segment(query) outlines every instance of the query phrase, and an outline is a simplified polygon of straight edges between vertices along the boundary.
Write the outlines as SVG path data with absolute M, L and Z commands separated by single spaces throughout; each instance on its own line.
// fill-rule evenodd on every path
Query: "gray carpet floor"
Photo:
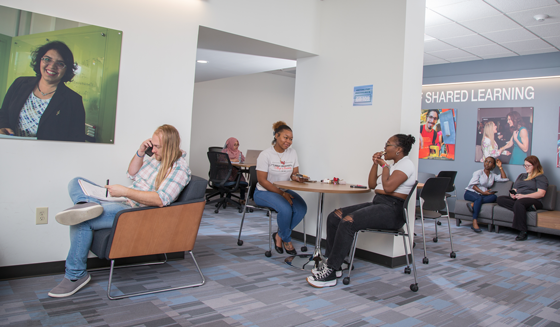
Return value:
M 248 214 L 243 235 L 243 247 L 236 244 L 241 214 L 230 207 L 215 215 L 212 206 L 206 206 L 194 253 L 206 278 L 206 284 L 199 287 L 111 301 L 106 298 L 108 271 L 92 271 L 92 281 L 72 297 L 57 299 L 48 297 L 47 292 L 63 278 L 62 274 L 49 276 L 0 281 L 0 325 L 23 326 L 343 326 L 560 326 L 560 238 L 553 236 L 538 238 L 533 233 L 527 242 L 514 242 L 515 231 L 502 228 L 499 234 L 486 232 L 475 234 L 468 223 L 457 228 L 452 219 L 452 230 L 457 259 L 450 259 L 446 220 L 441 227 L 439 243 L 427 242 L 430 264 L 421 264 L 423 255 L 421 234 L 415 238 L 417 246 L 413 251 L 418 264 L 419 292 L 409 291 L 413 276 L 403 273 L 403 267 L 391 269 L 360 260 L 356 261 L 350 285 L 343 285 L 341 279 L 336 287 L 320 289 L 309 286 L 305 279 L 310 273 L 290 267 L 283 262 L 287 256 L 274 253 L 270 259 L 263 255 L 268 246 L 268 219 L 261 211 Z M 147 290 L 195 281 L 198 277 L 189 256 L 184 260 L 171 261 L 163 265 L 121 269 L 115 273 L 113 293 Z M 427 223 L 426 235 L 429 240 L 434 236 L 433 223 Z M 303 243 L 295 241 L 298 250 Z M 310 244 L 308 253 L 314 250 Z M 421 230 L 417 220 L 417 231 Z

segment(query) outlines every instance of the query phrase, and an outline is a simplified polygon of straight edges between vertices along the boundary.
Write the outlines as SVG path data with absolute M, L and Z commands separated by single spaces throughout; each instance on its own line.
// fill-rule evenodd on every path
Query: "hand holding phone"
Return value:
M 510 194 L 514 195 L 518 194 L 517 193 L 515 190 L 511 189 L 509 191 Z
M 153 146 L 148 147 L 145 151 L 145 154 L 149 156 L 150 157 L 154 156 L 153 155 L 153 151 L 152 153 Z

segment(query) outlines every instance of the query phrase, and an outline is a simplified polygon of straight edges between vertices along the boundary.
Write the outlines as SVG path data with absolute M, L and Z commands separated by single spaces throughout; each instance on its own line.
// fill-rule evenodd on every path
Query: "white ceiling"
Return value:
M 426 0 L 426 12 L 424 54 L 424 66 L 431 65 L 525 55 L 560 51 L 560 0 Z M 195 81 L 197 82 L 262 72 L 268 72 L 295 77 L 296 59 L 313 56 L 312 54 L 200 26 L 197 56 L 197 60 L 208 60 L 207 64 L 197 63 Z M 540 23 L 532 17 L 538 14 L 544 14 L 550 17 Z
M 560 0 L 426 0 L 424 65 L 430 65 L 534 54 L 560 51 Z M 545 14 L 549 16 L 545 21 L 539 22 L 532 17 L 538 14 Z

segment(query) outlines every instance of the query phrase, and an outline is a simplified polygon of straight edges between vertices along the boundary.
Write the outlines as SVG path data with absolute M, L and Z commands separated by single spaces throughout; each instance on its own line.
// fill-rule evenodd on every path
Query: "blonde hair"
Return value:
M 492 141 L 492 143 L 495 141 L 494 136 L 494 126 L 496 126 L 494 122 L 493 121 L 489 121 L 485 123 L 484 128 L 484 137 L 485 137 Z
M 530 180 L 540 175 L 544 175 L 544 171 L 539 159 L 535 155 L 531 155 L 527 157 L 523 160 L 529 162 L 533 167 L 533 169 L 530 175 L 529 174 L 526 180 Z
M 153 133 L 158 135 L 161 139 L 162 153 L 161 165 L 156 177 L 155 184 L 155 189 L 158 190 L 160 185 L 168 175 L 174 163 L 182 156 L 182 152 L 180 148 L 181 139 L 179 133 L 176 128 L 171 125 L 164 124 L 156 129 L 157 130 Z

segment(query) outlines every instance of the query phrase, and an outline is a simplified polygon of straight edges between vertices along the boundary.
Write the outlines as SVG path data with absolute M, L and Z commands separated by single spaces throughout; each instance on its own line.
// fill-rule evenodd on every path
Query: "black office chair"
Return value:
M 416 213 L 416 218 L 421 218 L 422 228 L 422 234 L 424 246 L 424 254 L 423 263 L 428 265 L 429 261 L 426 254 L 426 247 L 424 223 L 424 218 L 436 220 L 435 227 L 436 236 L 433 239 L 434 243 L 438 241 L 437 228 L 437 219 L 446 217 L 448 222 L 451 249 L 450 258 L 457 258 L 453 248 L 450 219 L 448 206 L 447 202 L 446 191 L 450 181 L 450 177 L 437 177 L 435 178 L 431 178 L 427 180 L 422 190 L 420 198 L 420 206 Z M 446 215 L 442 215 L 439 211 L 441 211 L 445 209 L 447 213 Z
M 360 232 L 368 232 L 388 234 L 392 234 L 395 236 L 402 236 L 404 246 L 407 265 L 404 270 L 404 273 L 409 274 L 411 273 L 410 265 L 409 261 L 408 250 L 411 249 L 411 258 L 414 275 L 414 284 L 410 284 L 410 289 L 414 292 L 418 291 L 417 275 L 412 248 L 412 242 L 413 244 L 412 236 L 410 232 L 408 213 L 408 203 L 418 183 L 417 180 L 409 193 L 403 204 L 404 215 L 405 219 L 405 225 L 398 230 L 390 230 L 368 229 L 360 230 L 354 234 L 354 238 L 350 254 L 350 258 L 351 258 L 349 267 L 353 267 L 353 263 L 356 249 L 357 242 Z M 343 283 L 347 286 L 350 282 L 350 278 L 352 269 L 349 269 L 348 276 L 343 279 Z M 408 248 L 407 247 L 406 240 L 408 239 Z M 405 228 L 406 225 L 406 232 Z
M 260 210 L 266 210 L 269 218 L 269 250 L 265 252 L 265 256 L 271 257 L 272 241 L 272 213 L 277 213 L 273 208 L 264 206 L 260 206 L 255 203 L 253 198 L 257 183 L 258 182 L 257 178 L 256 167 L 252 165 L 249 170 L 250 174 L 249 187 L 249 191 L 246 195 L 246 200 L 241 221 L 239 233 L 237 242 L 238 246 L 243 246 L 243 240 L 241 240 L 241 235 L 245 217 L 247 211 L 253 212 L 253 209 Z M 306 240 L 306 234 L 304 231 L 304 244 L 301 248 L 302 253 L 307 251 Z M 305 219 L 303 219 L 303 229 L 305 232 Z
M 451 179 L 449 184 L 446 190 L 446 196 L 447 198 L 452 197 L 457 198 L 456 193 L 456 189 L 454 183 L 457 173 L 457 171 L 440 171 L 437 176 L 438 177 L 448 177 Z M 441 225 L 441 222 L 438 220 L 436 220 L 437 225 Z
M 208 152 L 222 152 L 223 148 L 223 147 L 216 146 L 212 146 L 208 148 Z
M 220 198 L 217 200 L 215 213 L 219 213 L 220 206 L 226 207 L 227 203 L 230 203 L 237 207 L 240 214 L 243 210 L 243 206 L 238 202 L 231 199 L 232 196 L 240 198 L 233 194 L 241 188 L 246 187 L 247 183 L 241 181 L 241 173 L 239 170 L 234 179 L 236 181 L 229 181 L 229 178 L 232 174 L 233 167 L 230 161 L 228 154 L 219 152 L 208 152 L 207 155 L 210 163 L 209 180 L 208 185 L 220 193 Z M 208 200 L 207 203 L 211 203 Z
M 446 190 L 446 197 L 456 197 L 456 189 L 454 183 L 457 173 L 457 171 L 440 171 L 437 176 L 438 177 L 446 177 L 450 178 L 450 181 L 448 186 Z

